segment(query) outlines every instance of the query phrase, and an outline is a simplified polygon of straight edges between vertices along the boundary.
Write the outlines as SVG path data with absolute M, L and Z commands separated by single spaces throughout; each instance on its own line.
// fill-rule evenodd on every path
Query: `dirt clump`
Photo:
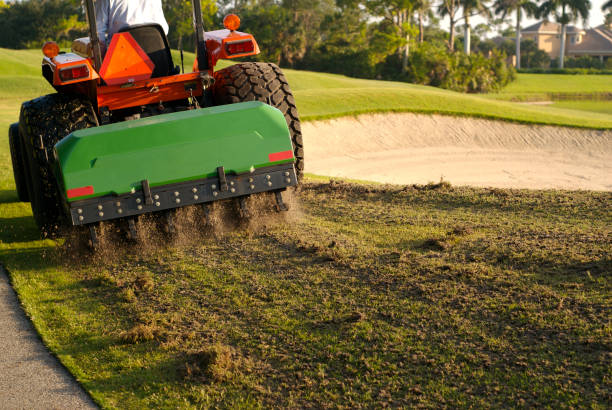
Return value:
M 241 357 L 236 350 L 229 346 L 221 344 L 216 344 L 201 350 L 186 354 L 184 362 L 183 377 L 188 380 L 203 382 L 218 382 L 227 381 L 231 379 L 238 373 L 248 370 L 249 366 L 248 361 Z
M 158 329 L 154 325 L 141 324 L 137 324 L 130 329 L 119 334 L 119 338 L 123 344 L 136 344 L 142 342 L 150 341 L 155 339 L 158 333 Z
M 137 289 L 141 291 L 149 291 L 153 290 L 154 286 L 154 281 L 152 276 L 150 272 L 144 272 L 139 274 L 138 274 L 134 283 Z
M 443 239 L 431 238 L 426 240 L 425 240 L 421 246 L 421 248 L 429 250 L 440 251 L 442 251 L 448 248 L 449 246 Z

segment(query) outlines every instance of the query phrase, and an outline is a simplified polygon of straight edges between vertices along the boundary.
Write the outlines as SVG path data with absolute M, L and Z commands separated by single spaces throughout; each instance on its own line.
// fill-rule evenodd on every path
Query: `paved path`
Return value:
M 0 409 L 93 409 L 97 408 L 91 399 L 55 357 L 51 355 L 41 341 L 33 326 L 24 313 L 14 291 L 10 285 L 5 271 L 0 265 Z

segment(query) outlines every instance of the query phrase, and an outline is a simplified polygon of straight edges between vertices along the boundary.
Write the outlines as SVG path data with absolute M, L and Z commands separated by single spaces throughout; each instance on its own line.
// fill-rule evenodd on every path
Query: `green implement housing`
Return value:
M 223 166 L 226 173 L 241 174 L 272 165 L 293 162 L 291 139 L 284 117 L 279 110 L 260 102 L 246 102 L 235 104 L 180 112 L 75 131 L 55 145 L 63 187 L 69 202 L 81 199 L 112 194 L 119 195 L 141 188 L 141 181 L 148 180 L 151 187 L 211 177 L 217 175 L 217 168 Z
M 246 102 L 168 114 L 75 131 L 55 145 L 58 178 L 72 215 L 73 224 L 78 225 L 144 213 L 273 190 L 281 190 L 297 184 L 291 138 L 285 118 L 279 110 L 261 102 Z

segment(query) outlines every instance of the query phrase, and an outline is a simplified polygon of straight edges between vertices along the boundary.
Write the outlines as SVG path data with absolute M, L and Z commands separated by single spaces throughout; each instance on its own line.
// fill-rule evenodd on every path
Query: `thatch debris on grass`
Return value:
M 122 291 L 122 296 L 125 301 L 129 303 L 133 303 L 137 301 L 137 299 L 136 295 L 134 291 L 130 286 Z
M 425 240 L 421 246 L 424 249 L 439 251 L 440 251 L 444 250 L 448 248 L 448 244 L 444 241 L 440 239 L 432 238 Z
M 245 370 L 247 363 L 231 346 L 219 344 L 214 345 L 199 351 L 187 354 L 185 360 L 183 372 L 185 379 L 203 382 L 218 381 L 226 381 L 232 379 L 234 375 L 241 372 L 241 370 Z
M 138 290 L 145 291 L 149 291 L 153 290 L 154 286 L 154 282 L 151 273 L 147 272 L 144 272 L 137 275 L 135 282 L 135 286 L 136 286 Z
M 134 344 L 142 342 L 154 340 L 159 330 L 153 325 L 138 324 L 133 327 L 129 330 L 121 332 L 119 335 L 121 341 L 126 344 Z

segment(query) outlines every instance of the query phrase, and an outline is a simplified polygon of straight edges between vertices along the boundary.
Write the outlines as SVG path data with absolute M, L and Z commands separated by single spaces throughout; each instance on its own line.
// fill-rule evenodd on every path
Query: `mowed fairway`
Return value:
M 443 183 L 403 187 L 336 182 L 312 176 L 292 200 L 289 215 L 241 222 L 221 205 L 216 206 L 217 215 L 228 214 L 233 222 L 200 230 L 204 217 L 192 208 L 181 213 L 182 229 L 174 240 L 154 233 L 138 244 L 111 243 L 98 257 L 68 249 L 66 244 L 39 240 L 28 204 L 17 203 L 6 137 L 8 125 L 17 120 L 20 102 L 52 90 L 39 76 L 39 52 L 0 50 L 0 169 L 0 262 L 6 266 L 23 305 L 45 342 L 103 408 L 295 407 L 379 407 L 388 406 L 469 407 L 608 407 L 610 402 L 611 301 L 612 193 L 461 188 Z M 440 112 L 487 114 L 487 103 L 503 118 L 524 121 L 552 112 L 555 108 L 522 106 L 417 86 L 350 79 L 346 77 L 286 70 L 302 114 L 310 118 L 332 116 L 395 102 L 397 110 L 423 109 Z M 610 116 L 566 109 L 553 120 L 579 126 L 612 127 Z
M 612 93 L 612 75 L 583 75 L 561 74 L 517 74 L 517 80 L 511 83 L 498 93 L 490 95 L 491 97 L 509 99 L 514 98 L 518 100 L 524 99 L 531 100 L 539 98 L 549 98 L 552 96 L 565 96 L 565 99 L 572 99 L 572 96 L 579 97 L 588 97 L 591 95 L 600 95 Z
M 553 103 L 553 106 L 557 108 L 571 109 L 574 110 L 581 110 L 593 112 L 598 112 L 606 114 L 612 116 L 612 100 L 596 100 L 594 101 L 557 101 Z

